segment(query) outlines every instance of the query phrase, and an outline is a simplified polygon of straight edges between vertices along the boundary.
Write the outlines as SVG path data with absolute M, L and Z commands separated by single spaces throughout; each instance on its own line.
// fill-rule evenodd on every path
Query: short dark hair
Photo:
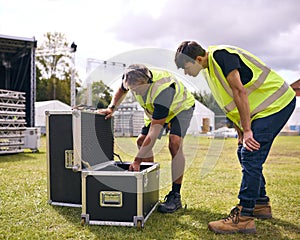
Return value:
M 122 77 L 123 85 L 124 88 L 127 89 L 129 84 L 130 85 L 131 85 L 135 83 L 141 84 L 145 83 L 151 83 L 152 79 L 152 74 L 151 72 L 145 65 L 141 64 L 131 64 L 125 71 Z
M 193 62 L 196 60 L 197 56 L 201 56 L 204 57 L 206 52 L 197 42 L 193 41 L 185 41 L 180 44 L 175 55 L 175 62 L 178 68 L 183 68 L 184 70 L 184 65 L 188 62 Z

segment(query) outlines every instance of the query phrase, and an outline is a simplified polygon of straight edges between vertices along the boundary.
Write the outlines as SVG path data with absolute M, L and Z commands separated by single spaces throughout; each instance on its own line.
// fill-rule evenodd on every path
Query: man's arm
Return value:
M 157 97 L 154 102 L 154 109 L 150 126 L 149 131 L 141 147 L 140 148 L 138 153 L 131 165 L 130 164 L 129 170 L 134 171 L 140 171 L 140 163 L 146 158 L 152 157 L 153 152 L 152 149 L 163 128 L 167 117 L 169 113 L 169 109 L 172 103 L 175 93 L 175 86 L 173 83 L 170 87 L 162 91 Z
M 163 128 L 163 126 L 167 118 L 163 118 L 158 120 L 154 119 L 151 120 L 151 124 L 147 135 L 134 160 L 129 167 L 129 171 L 140 171 L 140 163 L 144 161 L 142 159 L 152 157 L 153 151 L 152 153 L 152 149 L 159 135 Z
M 240 75 L 237 69 L 236 69 L 232 71 L 227 75 L 227 80 L 232 90 L 233 94 L 233 98 L 236 105 L 238 109 L 240 115 L 241 125 L 243 129 L 243 143 L 247 150 L 251 151 L 260 149 L 260 145 L 253 137 L 253 133 L 251 129 L 250 110 L 247 93 L 246 94 L 246 90 L 242 84 L 240 77 Z
M 105 119 L 107 119 L 111 118 L 115 108 L 120 105 L 123 100 L 125 97 L 127 93 L 127 91 L 125 91 L 120 87 L 119 87 L 114 95 L 108 108 L 104 109 L 100 109 L 96 112 L 100 114 L 104 114 L 106 115 Z

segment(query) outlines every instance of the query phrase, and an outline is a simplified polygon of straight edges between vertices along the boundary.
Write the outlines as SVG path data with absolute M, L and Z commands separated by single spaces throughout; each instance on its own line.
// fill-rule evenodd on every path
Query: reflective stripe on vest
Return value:
M 171 79 L 171 77 L 167 77 L 169 78 L 163 78 L 159 80 L 156 81 L 151 90 L 149 102 L 154 103 L 154 97 L 156 93 L 159 86 L 169 82 L 171 83 L 174 81 L 178 88 L 178 90 L 175 94 L 174 99 L 176 98 L 176 95 L 180 94 L 181 90 L 181 85 L 176 78 Z M 187 98 L 187 91 L 183 91 L 183 96 L 182 101 L 178 102 L 177 105 L 178 106 L 172 107 L 173 111 L 176 112 L 180 109 L 182 108 L 184 102 Z M 175 108 L 176 111 L 174 111 Z
M 192 94 L 187 90 L 183 84 L 170 74 L 157 74 L 153 70 L 153 77 L 163 77 L 159 79 L 153 79 L 153 82 L 150 87 L 147 94 L 146 102 L 144 102 L 143 98 L 139 95 L 134 94 L 136 99 L 139 103 L 144 109 L 145 114 L 148 118 L 144 118 L 146 127 L 150 123 L 152 116 L 154 108 L 154 103 L 155 99 L 160 93 L 162 91 L 168 87 L 175 82 L 175 94 L 173 98 L 173 101 L 170 107 L 169 114 L 166 120 L 166 123 L 170 121 L 173 117 L 183 110 L 187 110 L 194 105 L 194 98 Z
M 267 77 L 271 71 L 270 69 L 258 61 L 253 57 L 246 54 L 242 51 L 239 49 L 232 47 L 228 47 L 226 48 L 235 50 L 262 71 L 261 73 L 255 82 L 250 86 L 246 88 L 246 92 L 248 96 L 254 91 L 264 84 L 264 83 L 267 78 Z M 264 101 L 261 104 L 251 111 L 250 115 L 253 116 L 259 112 L 265 109 L 269 106 L 279 98 L 284 95 L 289 88 L 289 86 L 285 81 L 282 86 L 274 93 L 271 95 Z M 213 64 L 214 71 L 217 78 L 228 95 L 232 98 L 233 98 L 233 94 L 231 89 L 219 72 L 215 64 Z M 230 103 L 225 106 L 224 107 L 226 113 L 228 113 L 237 107 L 233 99 Z

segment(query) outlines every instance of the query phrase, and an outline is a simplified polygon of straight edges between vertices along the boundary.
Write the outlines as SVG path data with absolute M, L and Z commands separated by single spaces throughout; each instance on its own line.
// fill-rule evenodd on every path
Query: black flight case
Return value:
M 48 200 L 49 204 L 58 206 L 81 207 L 81 172 L 73 172 L 73 166 L 70 162 L 73 154 L 73 140 L 72 117 L 72 111 L 66 111 L 57 110 L 53 111 L 46 111 L 46 140 L 47 152 L 46 150 L 47 158 L 47 186 Z
M 128 226 L 143 227 L 146 221 L 157 206 L 159 198 L 159 163 L 142 163 L 140 172 L 134 172 L 128 171 L 131 160 L 127 162 L 113 160 L 113 148 L 114 144 L 113 127 L 113 120 L 105 120 L 103 115 L 88 111 L 73 110 L 73 136 L 74 160 L 72 169 L 81 172 L 82 206 L 81 224 Z

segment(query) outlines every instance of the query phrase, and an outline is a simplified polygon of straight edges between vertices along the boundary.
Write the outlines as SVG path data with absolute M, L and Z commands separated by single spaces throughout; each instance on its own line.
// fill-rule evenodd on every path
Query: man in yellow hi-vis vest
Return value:
M 165 126 L 169 126 L 169 148 L 172 158 L 172 189 L 165 198 L 165 202 L 161 203 L 158 207 L 158 211 L 162 213 L 171 213 L 182 207 L 180 191 L 182 182 L 185 164 L 185 158 L 183 152 L 182 145 L 193 114 L 195 103 L 194 97 L 178 79 L 168 72 L 159 70 L 150 70 L 145 66 L 141 64 L 133 64 L 126 69 L 122 79 L 122 83 L 114 95 L 110 104 L 107 109 L 98 110 L 99 113 L 106 114 L 106 118 L 111 117 L 115 109 L 122 101 L 129 90 L 131 91 L 140 105 L 144 108 L 145 116 L 145 125 L 142 129 L 140 134 L 137 139 L 137 143 L 139 150 L 137 155 L 129 168 L 130 171 L 140 171 L 140 162 L 154 162 L 152 149 L 157 138 L 160 138 Z
M 234 124 L 238 133 L 238 148 L 237 153 L 242 169 L 243 176 L 238 196 L 239 200 L 239 204 L 232 210 L 228 218 L 217 221 L 210 222 L 208 225 L 209 229 L 218 233 L 233 233 L 237 232 L 248 233 L 256 233 L 254 218 L 260 218 L 267 219 L 272 217 L 271 208 L 265 187 L 266 182 L 262 171 L 264 163 L 267 157 L 273 141 L 287 121 L 295 107 L 295 93 L 287 83 L 273 70 L 268 67 L 258 58 L 244 49 L 232 46 L 210 46 L 207 51 L 194 41 L 185 41 L 180 44 L 177 50 L 175 57 L 175 62 L 178 68 L 184 69 L 185 74 L 196 77 L 202 69 L 206 71 L 207 81 L 212 93 L 218 104 L 222 108 L 226 115 Z

